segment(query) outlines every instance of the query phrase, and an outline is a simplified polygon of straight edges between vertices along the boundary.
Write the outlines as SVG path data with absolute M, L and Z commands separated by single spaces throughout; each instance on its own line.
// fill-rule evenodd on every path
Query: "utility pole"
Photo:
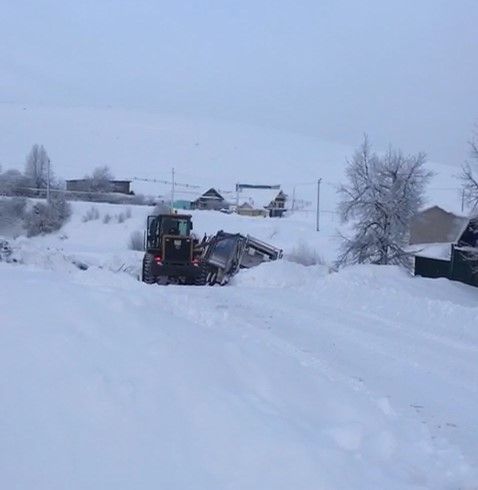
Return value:
M 317 182 L 317 198 L 316 217 L 316 231 L 319 231 L 319 227 L 320 209 L 320 190 L 321 178 L 319 178 Z
M 50 203 L 50 160 L 48 157 L 47 164 L 47 193 L 46 195 L 47 203 Z
M 171 212 L 173 212 L 174 208 L 174 203 L 175 185 L 175 171 L 173 167 L 172 169 L 172 173 L 171 190 L 171 202 L 170 206 L 171 208 Z

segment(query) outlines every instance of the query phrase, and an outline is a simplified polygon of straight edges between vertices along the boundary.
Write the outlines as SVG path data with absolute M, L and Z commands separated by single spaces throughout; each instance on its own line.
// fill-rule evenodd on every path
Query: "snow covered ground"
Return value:
M 306 267 L 283 260 L 240 273 L 228 287 L 149 286 L 136 281 L 142 254 L 127 249 L 130 232 L 142 229 L 149 208 L 131 207 L 132 217 L 119 224 L 115 218 L 125 206 L 98 205 L 100 220 L 81 221 L 92 204 L 74 203 L 74 216 L 59 234 L 13 241 L 16 255 L 24 264 L 0 264 L 0 487 L 12 489 L 272 489 L 478 489 L 478 342 L 476 289 L 452 281 L 412 278 L 394 267 L 355 267 L 331 274 L 325 266 Z M 200 234 L 219 230 L 247 232 L 290 251 L 302 241 L 330 262 L 335 256 L 334 220 L 324 221 L 323 232 L 314 233 L 314 217 L 303 213 L 286 219 L 257 219 L 205 212 L 194 212 L 195 231 Z M 113 216 L 109 224 L 102 223 L 105 213 Z M 80 271 L 78 263 L 90 266 Z

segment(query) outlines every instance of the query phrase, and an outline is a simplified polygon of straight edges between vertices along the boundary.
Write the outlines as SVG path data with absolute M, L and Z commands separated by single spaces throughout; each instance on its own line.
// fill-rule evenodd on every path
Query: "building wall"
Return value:
M 415 261 L 414 274 L 418 276 L 430 278 L 450 278 L 451 272 L 451 265 L 450 261 L 426 257 L 416 256 Z
M 125 194 L 129 194 L 130 192 L 130 182 L 126 181 L 111 181 L 112 187 L 112 192 L 116 192 Z
M 66 190 L 69 191 L 90 192 L 90 181 L 83 179 L 79 179 L 75 180 L 66 180 Z M 130 194 L 130 181 L 110 181 L 111 186 L 112 188 L 110 192 L 113 192 L 125 194 Z
M 87 190 L 85 181 L 81 180 L 68 180 L 70 181 L 66 181 L 66 190 L 69 191 L 85 191 Z
M 477 255 L 470 253 L 453 246 L 452 254 L 451 279 L 474 286 L 478 286 L 478 259 Z
M 239 215 L 257 217 L 265 217 L 269 215 L 268 211 L 264 209 L 260 209 L 242 208 L 238 207 L 236 213 Z
M 474 286 L 478 286 L 478 257 L 466 251 L 453 247 L 450 261 L 440 259 L 417 256 L 415 258 L 414 275 L 429 278 L 445 278 L 460 282 Z
M 191 209 L 206 210 L 218 210 L 226 208 L 229 208 L 229 203 L 224 200 L 210 199 L 204 198 L 200 198 L 195 201 L 191 202 Z

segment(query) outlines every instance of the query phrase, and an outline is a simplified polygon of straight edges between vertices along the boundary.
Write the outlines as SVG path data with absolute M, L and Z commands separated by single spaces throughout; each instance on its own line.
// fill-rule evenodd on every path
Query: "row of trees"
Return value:
M 47 153 L 45 149 L 42 145 L 35 144 L 27 156 L 24 173 L 21 173 L 19 170 L 13 169 L 6 170 L 3 174 L 0 167 L 0 192 L 9 195 L 22 195 L 27 194 L 27 191 L 33 189 L 45 189 L 49 181 L 52 188 L 54 185 L 54 175 L 50 168 L 50 161 Z
M 339 188 L 340 199 L 339 212 L 342 222 L 346 224 L 349 233 L 342 235 L 342 245 L 337 265 L 364 263 L 401 265 L 410 268 L 412 255 L 408 246 L 408 235 L 411 218 L 417 213 L 424 203 L 425 191 L 433 173 L 425 168 L 426 158 L 424 153 L 406 156 L 401 151 L 391 148 L 383 155 L 379 155 L 373 151 L 366 135 L 362 144 L 346 167 L 347 183 Z M 477 136 L 471 142 L 471 162 L 464 164 L 460 177 L 465 198 L 473 211 L 478 207 L 478 179 L 473 170 L 473 165 L 478 163 L 478 149 Z
M 9 169 L 2 173 L 2 169 L 0 165 L 0 193 L 8 195 L 33 195 L 39 191 L 44 191 L 49 185 L 51 189 L 59 190 L 63 188 L 62 182 L 55 177 L 48 154 L 43 145 L 35 144 L 27 155 L 24 172 L 14 169 Z M 108 192 L 112 190 L 112 186 L 111 182 L 114 178 L 110 170 L 107 166 L 101 166 L 94 169 L 93 173 L 85 176 L 85 190 L 93 193 Z
M 14 196 L 12 200 L 0 200 L 0 234 L 14 234 L 23 230 L 30 236 L 52 232 L 61 228 L 71 215 L 71 205 L 66 201 L 63 183 L 55 177 L 48 154 L 43 145 L 35 144 L 27 155 L 24 172 L 14 169 L 9 169 L 2 173 L 0 166 L 0 195 Z M 85 190 L 94 193 L 111 191 L 111 182 L 113 176 L 107 167 L 97 167 L 91 175 L 84 176 L 87 184 Z M 20 196 L 34 197 L 45 195 L 45 191 L 49 186 L 51 190 L 49 202 L 37 202 L 29 207 L 25 198 Z

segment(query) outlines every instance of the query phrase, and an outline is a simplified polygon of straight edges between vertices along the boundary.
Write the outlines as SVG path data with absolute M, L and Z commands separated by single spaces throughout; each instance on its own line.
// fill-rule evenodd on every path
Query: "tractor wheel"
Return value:
M 200 271 L 198 276 L 196 276 L 194 283 L 196 285 L 201 286 L 206 284 L 207 280 L 207 266 L 205 263 L 201 263 L 199 267 L 200 267 Z
M 148 284 L 153 284 L 156 282 L 156 278 L 152 272 L 153 268 L 154 257 L 152 254 L 146 253 L 143 259 L 142 274 L 142 281 Z

